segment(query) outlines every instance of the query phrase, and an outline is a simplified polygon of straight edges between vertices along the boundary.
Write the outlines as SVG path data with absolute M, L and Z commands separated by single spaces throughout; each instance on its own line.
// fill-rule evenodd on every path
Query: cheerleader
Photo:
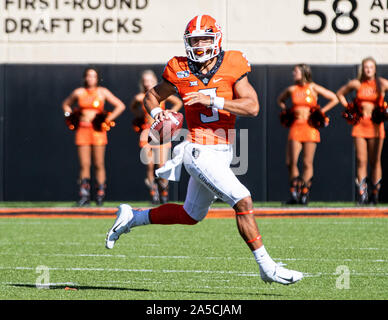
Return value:
M 294 84 L 286 88 L 278 97 L 277 102 L 281 109 L 281 120 L 282 124 L 289 127 L 289 132 L 286 150 L 286 163 L 289 175 L 291 199 L 286 204 L 307 204 L 311 188 L 313 176 L 313 164 L 317 143 L 320 143 L 320 133 L 318 129 L 328 125 L 328 119 L 325 114 L 337 104 L 338 100 L 335 93 L 313 82 L 312 75 L 310 67 L 305 64 L 299 64 L 293 67 L 293 76 Z M 319 107 L 317 102 L 319 94 L 329 101 L 323 108 Z M 303 171 L 300 173 L 297 165 L 301 151 L 303 151 Z M 290 98 L 293 106 L 287 110 L 285 101 Z
M 346 108 L 343 114 L 348 120 L 351 116 L 353 126 L 351 134 L 353 138 L 356 154 L 356 176 L 357 200 L 358 204 L 378 203 L 378 197 L 381 186 L 382 171 L 381 164 L 381 156 L 385 134 L 383 121 L 385 120 L 385 107 L 384 100 L 385 92 L 388 87 L 388 80 L 377 76 L 377 66 L 376 61 L 371 57 L 363 59 L 359 68 L 358 77 L 351 80 L 337 91 L 337 95 L 341 104 Z M 352 92 L 356 92 L 356 99 L 352 102 L 348 102 L 346 96 Z M 370 166 L 370 178 L 368 178 L 368 161 Z
M 80 199 L 77 204 L 81 206 L 89 205 L 91 198 L 91 172 L 90 172 L 92 161 L 95 169 L 96 189 L 95 202 L 100 206 L 102 205 L 105 197 L 106 181 L 105 158 L 105 150 L 108 142 L 107 135 L 107 131 L 114 125 L 114 121 L 125 109 L 124 103 L 114 95 L 106 88 L 100 86 L 100 75 L 98 69 L 93 67 L 89 67 L 84 70 L 83 77 L 84 85 L 74 90 L 64 101 L 62 105 L 67 124 L 71 130 L 75 130 L 75 143 L 77 147 L 79 161 L 80 165 L 79 180 L 79 193 Z M 106 100 L 114 107 L 113 112 L 106 112 L 103 107 Z

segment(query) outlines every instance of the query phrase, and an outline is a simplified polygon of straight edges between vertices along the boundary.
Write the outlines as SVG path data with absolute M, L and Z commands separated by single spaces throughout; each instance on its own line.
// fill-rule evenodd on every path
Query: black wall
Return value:
M 0 201 L 3 201 L 4 197 L 4 154 L 5 150 L 4 145 L 4 134 L 5 130 L 4 125 L 4 119 L 5 99 L 4 80 L 5 74 L 4 69 L 5 69 L 3 65 L 0 65 Z
M 0 67 L 0 201 L 55 201 L 75 200 L 77 196 L 78 162 L 74 140 L 74 133 L 68 130 L 64 123 L 61 103 L 70 92 L 81 84 L 83 65 L 35 65 L 7 64 Z M 238 177 L 250 190 L 255 201 L 280 201 L 288 198 L 288 181 L 285 163 L 285 149 L 288 131 L 279 124 L 279 108 L 276 103 L 277 96 L 284 88 L 292 83 L 292 65 L 254 65 L 249 79 L 259 95 L 261 109 L 258 118 L 238 118 L 236 128 L 249 128 L 249 173 Z M 351 128 L 341 117 L 342 106 L 338 106 L 329 112 L 330 126 L 321 130 L 321 142 L 318 146 L 315 159 L 314 183 L 311 197 L 312 201 L 354 201 L 354 149 L 350 134 Z M 117 125 L 108 134 L 109 142 L 106 155 L 106 160 L 108 191 L 107 200 L 148 200 L 148 192 L 144 184 L 145 167 L 140 163 L 137 135 L 133 132 L 131 122 L 133 117 L 128 109 L 116 121 Z M 151 68 L 160 76 L 164 65 L 99 65 L 103 78 L 102 85 L 107 87 L 127 105 L 138 90 L 138 79 L 143 69 Z M 314 81 L 334 91 L 356 75 L 357 66 L 312 65 Z M 181 182 L 170 184 L 172 200 L 184 200 L 188 176 L 184 171 Z M 383 186 L 386 179 L 388 152 L 386 144 L 383 150 L 383 185 L 381 193 L 382 201 L 388 201 L 388 187 Z M 388 66 L 380 66 L 380 74 L 388 78 Z M 321 106 L 326 102 L 319 99 Z

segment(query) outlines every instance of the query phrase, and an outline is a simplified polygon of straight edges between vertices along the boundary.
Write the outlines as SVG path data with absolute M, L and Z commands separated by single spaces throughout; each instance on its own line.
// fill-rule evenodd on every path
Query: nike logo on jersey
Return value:
M 217 83 L 219 81 L 223 79 L 221 78 L 217 78 L 219 79 L 215 79 L 214 78 L 213 83 Z

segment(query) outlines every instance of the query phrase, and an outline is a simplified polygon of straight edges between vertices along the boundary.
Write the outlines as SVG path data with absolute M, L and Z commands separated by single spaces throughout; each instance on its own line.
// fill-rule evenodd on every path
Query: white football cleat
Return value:
M 107 249 L 111 249 L 114 247 L 115 243 L 119 238 L 121 234 L 130 232 L 130 228 L 134 219 L 133 211 L 131 206 L 126 204 L 121 204 L 118 208 L 117 214 L 116 212 L 117 217 L 112 227 L 108 232 L 106 236 L 106 241 L 105 245 Z
M 275 263 L 274 268 L 271 272 L 266 272 L 259 266 L 260 270 L 260 274 L 262 279 L 265 283 L 270 283 L 274 282 L 279 283 L 285 285 L 287 285 L 295 283 L 299 281 L 303 278 L 303 273 L 296 271 L 287 269 Z

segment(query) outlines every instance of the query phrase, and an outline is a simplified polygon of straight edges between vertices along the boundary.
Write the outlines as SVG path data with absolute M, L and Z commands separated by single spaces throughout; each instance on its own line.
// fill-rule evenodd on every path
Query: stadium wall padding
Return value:
M 61 105 L 66 96 L 82 83 L 82 73 L 85 65 L 5 64 L 0 66 L 0 89 L 2 93 L 0 100 L 0 201 L 63 201 L 76 200 L 78 196 L 77 180 L 79 167 L 73 133 L 65 125 Z M 249 188 L 255 201 L 283 201 L 288 199 L 288 180 L 285 162 L 285 152 L 288 130 L 280 125 L 276 98 L 284 88 L 292 83 L 292 65 L 253 65 L 249 79 L 259 96 L 260 112 L 257 118 L 237 117 L 236 128 L 249 130 L 249 168 L 247 174 L 238 177 Z M 353 201 L 355 197 L 355 160 L 353 143 L 350 134 L 351 128 L 341 117 L 342 106 L 338 105 L 329 112 L 330 126 L 321 130 L 321 141 L 317 148 L 314 166 L 314 176 L 311 201 Z M 148 200 L 148 191 L 144 183 L 145 167 L 140 161 L 137 135 L 132 129 L 132 115 L 128 108 L 117 120 L 116 125 L 108 134 L 109 142 L 106 152 L 107 186 L 107 200 L 115 201 Z M 139 91 L 138 80 L 143 69 L 153 69 L 160 77 L 164 65 L 98 65 L 103 77 L 102 85 L 108 88 L 128 106 L 131 99 Z M 314 81 L 334 91 L 357 74 L 356 65 L 312 65 Z M 184 170 L 180 183 L 170 183 L 171 200 L 184 201 L 189 177 Z M 382 156 L 383 170 L 383 183 L 380 200 L 388 202 L 388 186 L 383 185 L 388 179 L 388 147 L 385 142 Z M 388 65 L 379 66 L 379 73 L 388 78 Z M 320 99 L 319 103 L 323 105 L 325 101 Z M 106 109 L 112 108 L 107 104 Z
M 5 149 L 4 140 L 4 121 L 5 117 L 4 113 L 5 105 L 5 95 L 4 84 L 5 86 L 4 77 L 5 76 L 4 69 L 4 65 L 0 65 L 0 201 L 4 201 L 4 153 Z

